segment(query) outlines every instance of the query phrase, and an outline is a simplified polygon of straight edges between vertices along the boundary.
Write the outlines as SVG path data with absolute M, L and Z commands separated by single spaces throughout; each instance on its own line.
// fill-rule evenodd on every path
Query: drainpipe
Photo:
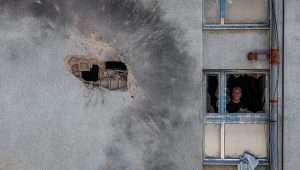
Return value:
M 270 142 L 271 148 L 270 146 L 271 152 L 271 170 L 278 170 L 278 89 L 279 79 L 278 81 L 279 75 L 279 50 L 276 48 L 272 48 L 271 51 L 270 59 L 271 71 L 270 93 L 271 112 L 270 113 L 271 133 L 270 138 L 271 138 Z

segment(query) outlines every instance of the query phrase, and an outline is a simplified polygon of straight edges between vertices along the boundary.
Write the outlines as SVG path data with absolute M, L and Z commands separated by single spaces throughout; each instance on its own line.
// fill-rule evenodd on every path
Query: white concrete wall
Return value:
M 266 58 L 253 63 L 248 61 L 247 56 L 249 52 L 258 52 L 267 53 L 269 48 L 269 35 L 268 31 L 206 31 L 204 39 L 204 68 L 209 69 L 268 69 L 269 67 L 268 61 Z
M 3 95 L 0 104 L 1 111 L 0 116 L 0 140 L 0 170 L 14 170 L 21 169 L 28 170 L 55 169 L 59 170 L 76 169 L 97 169 L 104 155 L 103 147 L 109 143 L 114 133 L 110 125 L 110 120 L 121 113 L 121 109 L 130 103 L 130 97 L 125 93 L 98 92 L 86 90 L 77 79 L 65 71 L 63 63 L 65 55 L 69 53 L 79 52 L 82 50 L 76 48 L 76 44 L 71 41 L 61 39 L 62 34 L 52 32 L 48 33 L 47 40 L 42 40 L 41 35 L 45 33 L 39 27 L 39 23 L 34 19 L 27 17 L 17 21 L 9 21 L 6 16 L 1 16 L 0 37 L 1 68 L 0 70 L 1 84 L 0 91 Z
M 286 0 L 285 3 L 285 35 L 284 40 L 285 44 L 284 53 L 285 60 L 284 61 L 284 121 L 284 158 L 283 162 L 284 166 L 284 170 L 298 170 L 300 166 L 299 158 L 300 154 L 300 140 L 299 136 L 300 130 L 299 121 L 300 123 L 300 117 L 299 112 L 300 108 L 299 104 L 300 100 L 300 91 L 299 87 L 300 79 L 300 71 L 299 66 L 300 62 L 299 58 L 300 50 L 300 11 L 300 2 L 296 0 Z

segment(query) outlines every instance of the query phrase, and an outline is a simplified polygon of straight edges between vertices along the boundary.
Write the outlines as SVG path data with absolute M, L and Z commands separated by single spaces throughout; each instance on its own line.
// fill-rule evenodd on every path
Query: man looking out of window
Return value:
M 230 102 L 227 105 L 227 112 L 231 113 L 246 112 L 247 112 L 247 108 L 246 107 L 241 101 L 242 93 L 242 89 L 239 87 L 234 87 L 231 92 L 230 98 Z

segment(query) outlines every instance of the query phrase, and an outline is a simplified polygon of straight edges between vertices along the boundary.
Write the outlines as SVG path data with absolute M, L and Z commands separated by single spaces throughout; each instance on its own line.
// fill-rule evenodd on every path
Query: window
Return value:
M 205 23 L 204 28 L 208 29 L 213 27 L 236 28 L 269 28 L 269 17 L 270 19 L 269 8 L 269 0 L 204 0 L 204 10 Z
M 226 75 L 226 84 L 227 82 L 226 89 L 227 89 L 226 94 L 226 101 L 227 101 L 225 106 L 227 112 L 232 113 L 237 112 L 230 103 L 232 103 L 231 101 L 235 94 L 236 93 L 240 93 L 241 97 L 242 108 L 241 108 L 240 112 L 261 113 L 266 113 L 268 109 L 267 110 L 266 93 L 266 76 L 265 74 L 257 73 L 246 74 L 234 73 L 229 73 L 227 74 Z
M 269 109 L 268 90 L 268 76 L 267 72 L 263 71 L 248 71 L 238 70 L 234 71 L 226 70 L 228 71 L 210 72 L 206 71 L 206 112 L 209 113 L 268 113 Z M 238 105 L 234 105 L 234 97 L 237 97 L 237 100 L 242 104 Z M 236 96 L 236 93 L 238 93 L 241 96 Z
M 239 157 L 246 152 L 253 154 L 258 158 L 262 167 L 267 167 L 269 160 L 269 98 L 268 93 L 269 89 L 268 70 L 206 70 L 205 75 L 206 89 L 205 87 L 206 101 L 206 109 L 204 151 L 204 161 L 205 169 L 215 169 L 219 166 L 224 166 L 228 169 L 237 169 L 229 166 L 235 165 L 239 163 Z
M 126 66 L 123 62 L 119 61 L 98 61 L 97 59 L 93 58 L 89 58 L 82 56 L 72 56 L 66 58 L 66 66 L 69 71 L 76 77 L 83 82 L 88 85 L 96 86 L 105 88 L 111 90 L 126 89 L 127 87 L 127 83 L 128 71 Z

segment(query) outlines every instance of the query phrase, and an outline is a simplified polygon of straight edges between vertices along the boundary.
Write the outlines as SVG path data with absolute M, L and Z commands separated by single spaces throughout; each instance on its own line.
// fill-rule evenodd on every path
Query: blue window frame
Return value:
M 208 132 L 211 139 L 215 139 L 212 143 L 206 144 L 211 141 L 205 140 L 204 145 L 204 153 L 203 166 L 228 166 L 237 165 L 239 161 L 238 157 L 233 157 L 227 156 L 225 149 L 228 148 L 228 143 L 224 142 L 229 139 L 227 135 L 227 130 L 235 126 L 240 127 L 247 129 L 247 127 L 253 128 L 258 127 L 258 129 L 265 129 L 266 133 L 265 132 L 266 139 L 264 148 L 266 149 L 266 156 L 259 157 L 259 166 L 269 166 L 269 155 L 270 151 L 269 136 L 270 118 L 269 109 L 269 74 L 268 70 L 204 70 L 205 83 L 205 105 L 205 128 L 211 126 L 210 130 L 205 130 L 205 139 Z M 264 86 L 265 90 L 264 95 L 265 100 L 264 107 L 264 112 L 240 113 L 228 113 L 226 110 L 226 105 L 228 98 L 228 79 L 228 75 L 247 75 L 252 75 L 256 74 L 262 76 L 265 82 Z M 209 104 L 208 103 L 212 98 L 212 94 L 216 94 L 215 95 L 213 102 Z M 207 154 L 206 150 L 208 147 L 212 153 L 211 155 Z M 260 139 L 264 142 L 261 134 L 259 130 L 256 132 L 260 133 Z M 252 137 L 255 137 L 256 131 L 252 132 Z M 208 108 L 208 105 L 213 105 L 213 108 Z M 212 133 L 216 133 L 217 134 L 211 138 Z M 219 138 L 220 142 L 216 142 Z M 215 146 L 217 148 L 210 149 Z

